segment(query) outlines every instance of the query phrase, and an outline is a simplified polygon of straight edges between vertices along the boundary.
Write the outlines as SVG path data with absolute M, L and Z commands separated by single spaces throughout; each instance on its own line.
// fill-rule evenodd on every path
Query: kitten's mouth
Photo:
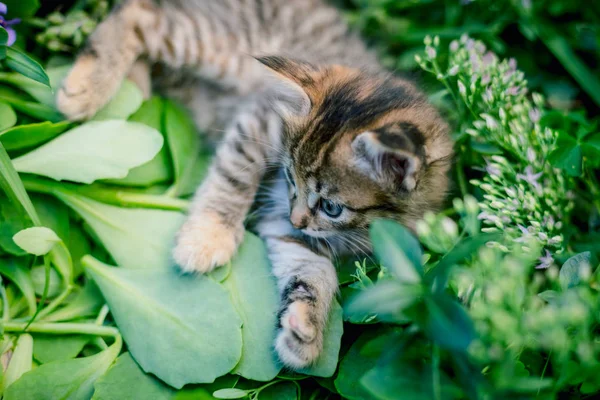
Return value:
M 306 235 L 311 237 L 318 238 L 326 238 L 330 237 L 334 235 L 334 233 L 330 231 L 318 231 L 311 229 L 302 229 L 301 232 Z

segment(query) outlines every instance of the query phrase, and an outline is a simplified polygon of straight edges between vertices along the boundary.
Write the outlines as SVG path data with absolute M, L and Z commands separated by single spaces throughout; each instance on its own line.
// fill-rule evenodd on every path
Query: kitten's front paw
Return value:
M 280 321 L 281 327 L 275 342 L 275 347 L 282 362 L 286 365 L 295 369 L 304 368 L 315 362 L 321 353 L 323 344 L 323 331 L 315 324 L 316 320 L 314 313 L 313 305 L 305 301 L 295 301 L 288 306 L 286 310 L 282 313 Z
M 174 260 L 184 272 L 195 272 L 206 273 L 228 262 L 233 256 L 243 238 L 244 232 L 244 227 L 234 227 L 224 224 L 216 214 L 207 212 L 191 216 L 180 229 L 176 241 L 176 245 L 173 251 Z
M 97 57 L 90 55 L 84 55 L 79 57 L 58 92 L 56 102 L 59 110 L 70 120 L 79 120 L 88 119 L 95 115 L 101 108 L 109 102 L 118 89 L 121 82 L 121 78 L 113 76 L 110 66 L 103 66 Z

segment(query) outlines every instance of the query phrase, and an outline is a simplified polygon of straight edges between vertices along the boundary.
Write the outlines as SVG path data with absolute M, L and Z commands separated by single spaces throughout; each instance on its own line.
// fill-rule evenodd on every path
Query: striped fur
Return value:
M 428 210 L 440 207 L 448 187 L 447 175 L 453 150 L 446 124 L 412 83 L 384 72 L 373 55 L 348 28 L 337 11 L 319 0 L 125 0 L 95 31 L 57 95 L 60 110 L 71 119 L 87 119 L 109 101 L 127 75 L 149 95 L 152 87 L 186 104 L 192 110 L 199 129 L 220 140 L 213 166 L 193 199 L 189 217 L 178 234 L 173 258 L 185 272 L 206 272 L 229 261 L 242 239 L 247 216 L 259 215 L 255 228 L 266 242 L 281 295 L 278 332 L 275 347 L 283 363 L 293 368 L 302 368 L 314 362 L 322 351 L 324 326 L 338 285 L 332 260 L 341 253 L 369 254 L 368 227 L 372 220 L 383 217 L 395 219 L 411 227 Z

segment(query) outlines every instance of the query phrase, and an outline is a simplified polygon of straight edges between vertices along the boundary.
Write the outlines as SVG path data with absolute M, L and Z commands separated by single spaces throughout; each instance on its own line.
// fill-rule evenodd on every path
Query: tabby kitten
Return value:
M 286 179 L 275 180 L 266 191 L 278 207 L 261 217 L 255 228 L 265 241 L 282 298 L 275 347 L 284 365 L 299 369 L 316 361 L 323 348 L 323 332 L 338 282 L 331 258 L 336 254 L 356 251 L 369 252 L 368 226 L 376 218 L 392 218 L 412 228 L 425 211 L 439 207 L 447 191 L 452 145 L 445 122 L 412 83 L 386 74 L 360 40 L 350 32 L 337 11 L 319 0 L 125 0 L 95 31 L 57 95 L 60 110 L 71 119 L 89 118 L 113 96 L 127 75 L 150 93 L 149 65 L 155 68 L 154 85 L 189 106 L 200 131 L 224 132 L 210 172 L 194 197 L 187 221 L 179 231 L 173 253 L 174 259 L 184 271 L 205 273 L 227 262 L 234 254 L 244 235 L 244 222 L 268 170 L 275 165 Z

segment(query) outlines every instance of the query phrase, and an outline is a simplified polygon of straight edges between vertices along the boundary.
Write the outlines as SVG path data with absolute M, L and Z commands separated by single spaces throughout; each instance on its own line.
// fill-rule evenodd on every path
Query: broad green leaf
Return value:
M 170 267 L 169 261 L 173 239 L 177 230 L 185 218 L 180 212 L 146 209 L 126 209 L 97 202 L 88 198 L 72 194 L 59 193 L 58 197 L 80 215 L 91 227 L 115 260 L 121 266 L 127 268 L 165 268 Z
M 20 256 L 28 254 L 13 242 L 13 236 L 18 232 L 32 225 L 30 220 L 19 205 L 12 202 L 0 191 L 0 249 L 1 249 L 10 254 Z
M 144 373 L 130 355 L 127 351 L 119 357 L 114 365 L 108 370 L 106 374 L 99 378 L 94 385 L 95 391 L 92 400 L 119 400 L 123 399 L 132 400 L 170 400 L 175 392 L 152 376 Z
M 211 395 L 214 391 L 225 388 L 230 388 L 235 387 L 240 379 L 240 377 L 236 375 L 224 375 L 224 376 L 217 378 L 213 383 L 201 385 L 188 385 L 184 388 L 176 392 L 176 393 L 172 400 L 213 400 L 216 398 Z
M 10 105 L 4 102 L 0 102 L 0 131 L 2 131 L 12 127 L 16 124 L 17 118 L 16 114 L 13 109 Z
M 560 284 L 563 290 L 576 286 L 580 283 L 582 270 L 586 268 L 591 272 L 591 252 L 584 252 L 569 258 L 563 265 L 560 270 L 559 279 Z
M 90 336 L 82 335 L 54 335 L 36 334 L 34 337 L 33 354 L 35 359 L 42 364 L 57 361 L 71 359 L 76 357 L 90 340 Z
M 97 286 L 93 281 L 88 279 L 83 287 L 68 304 L 52 313 L 43 319 L 46 321 L 50 322 L 57 321 L 67 321 L 75 319 L 96 316 L 101 308 L 105 303 L 104 299 Z
M 228 298 L 228 293 L 218 284 L 205 276 L 183 276 L 174 269 L 133 269 L 112 268 L 86 255 L 84 262 L 87 271 L 94 279 L 100 288 L 132 355 L 145 372 L 152 373 L 171 386 L 178 388 L 190 383 L 208 383 L 230 371 L 239 362 L 242 347 L 241 326 L 242 322 Z
M 69 215 L 70 209 L 62 202 L 54 197 L 47 195 L 33 193 L 31 197 L 32 202 L 40 218 L 42 225 L 53 230 L 62 241 L 66 243 L 70 236 L 70 226 Z
M 21 334 L 18 339 L 9 364 L 4 374 L 4 380 L 3 385 L 5 390 L 11 386 L 15 382 L 24 374 L 31 370 L 32 364 L 32 360 L 33 340 L 30 334 Z
M 213 396 L 218 399 L 238 399 L 246 397 L 249 393 L 249 391 L 235 388 L 228 388 L 224 389 L 220 389 L 214 392 Z
M 91 183 L 98 179 L 121 178 L 126 176 L 129 170 L 150 160 L 158 153 L 163 143 L 162 135 L 155 130 L 142 124 L 118 120 L 89 122 L 70 130 L 42 146 L 12 161 L 18 172 L 27 172 L 45 176 L 58 180 L 68 180 L 85 183 Z
M 347 399 L 366 400 L 374 398 L 360 385 L 360 380 L 365 373 L 375 366 L 380 356 L 380 352 L 373 354 L 365 354 L 361 350 L 369 341 L 373 340 L 375 336 L 375 332 L 368 332 L 361 335 L 352 345 L 340 363 L 338 373 L 335 382 L 335 386 L 340 395 Z
M 581 147 L 574 138 L 573 138 L 567 133 L 563 132 L 558 136 L 556 147 L 549 156 L 548 159 L 552 166 L 565 170 L 570 176 L 580 176 L 582 172 L 582 151 Z
M 404 285 L 391 280 L 379 282 L 373 286 L 363 290 L 349 300 L 345 306 L 345 315 L 353 322 L 358 322 L 363 320 L 370 315 L 377 315 L 378 319 L 382 321 L 393 322 L 403 322 L 406 318 L 403 314 L 404 310 L 414 304 L 422 298 L 423 292 L 423 288 L 419 285 Z
M 123 179 L 110 181 L 111 183 L 134 186 L 149 186 L 158 183 L 172 180 L 173 174 L 168 146 L 163 146 L 159 152 L 152 160 L 147 163 L 130 170 L 127 176 Z M 138 111 L 129 118 L 129 121 L 142 123 L 151 127 L 162 133 L 164 132 L 162 128 L 164 104 L 162 99 L 158 97 L 154 97 L 142 104 Z
M 6 30 L 2 27 L 0 27 L 0 47 L 1 47 L 0 51 L 3 51 L 3 53 L 0 53 L 0 59 L 2 59 L 5 55 L 6 44 L 8 40 L 8 34 Z
M 406 360 L 402 357 L 397 356 L 392 358 L 388 358 L 385 363 L 381 363 L 366 373 L 359 381 L 362 386 L 373 398 L 381 400 L 414 400 L 433 399 L 431 371 L 431 365 L 423 365 L 419 362 L 413 362 L 413 360 Z M 441 397 L 445 399 L 450 397 Z
M 142 104 L 143 100 L 143 94 L 137 85 L 128 80 L 124 80 L 119 90 L 113 99 L 96 114 L 92 119 L 97 121 L 117 119 L 124 120 L 137 111 Z
M 11 18 L 17 18 L 31 17 L 36 13 L 40 6 L 39 0 L 4 0 L 1 2 L 7 5 L 8 11 L 8 16 Z
M 44 227 L 33 227 L 31 228 L 27 228 L 14 235 L 13 239 L 16 244 L 30 254 L 42 256 L 48 253 L 61 239 L 57 236 L 55 232 L 48 228 Z
M 0 274 L 10 280 L 16 285 L 23 295 L 27 302 L 29 313 L 31 316 L 36 310 L 36 300 L 34 287 L 31 275 L 29 269 L 24 265 L 25 261 L 21 258 L 17 259 L 13 258 L 12 259 L 0 258 Z
M 371 226 L 370 233 L 375 255 L 382 265 L 389 269 L 402 283 L 420 283 L 423 274 L 422 263 L 422 253 L 420 245 L 416 238 L 404 227 L 395 222 L 386 220 L 375 220 Z
M 37 146 L 45 142 L 54 138 L 68 129 L 73 124 L 69 121 L 65 121 L 54 123 L 46 121 L 46 122 L 23 125 L 19 125 L 0 133 L 0 141 L 8 151 L 21 150 Z
M 173 193 L 177 195 L 183 195 L 183 189 L 187 187 L 190 180 L 194 180 L 194 174 L 198 167 L 196 164 L 200 154 L 200 143 L 198 134 L 192 121 L 185 110 L 170 101 L 166 101 L 164 112 L 164 127 L 173 165 L 175 180 L 174 186 L 172 188 Z
M 341 339 L 343 332 L 343 312 L 342 308 L 338 302 L 334 299 L 330 312 L 328 323 L 324 335 L 324 339 L 323 352 L 314 365 L 298 371 L 303 374 L 322 377 L 329 377 L 334 374 L 338 363 L 339 354 L 341 346 Z
M 3 63 L 10 69 L 23 75 L 35 81 L 50 87 L 50 80 L 42 66 L 36 61 L 24 53 L 13 47 L 9 47 L 6 51 L 6 56 Z
M 23 184 L 1 142 L 0 143 L 0 187 L 14 204 L 20 204 L 24 209 L 29 217 L 35 225 L 40 225 L 40 220 L 32 203 L 24 188 Z
M 18 73 L 6 72 L 0 72 L 0 82 L 4 82 L 17 87 L 28 94 L 40 103 L 50 107 L 55 108 L 56 92 L 60 87 L 64 79 L 70 70 L 71 65 L 64 65 L 59 67 L 49 68 L 46 70 L 50 83 L 50 87 L 30 79 Z
M 51 362 L 40 366 L 25 374 L 6 391 L 4 400 L 13 400 L 33 399 L 40 400 L 87 400 L 91 398 L 94 390 L 93 386 L 95 381 L 106 372 L 121 350 L 122 344 L 121 338 L 117 337 L 115 342 L 106 350 L 92 356 L 62 361 Z
M 9 104 L 16 110 L 32 118 L 43 121 L 58 122 L 64 120 L 63 115 L 53 108 L 49 106 L 35 102 L 25 100 L 20 96 L 15 96 L 14 92 L 10 91 L 3 87 L 0 87 L 0 100 Z
M 248 233 L 236 256 L 232 261 L 231 271 L 223 283 L 229 294 L 235 308 L 243 321 L 242 330 L 243 347 L 241 359 L 232 373 L 240 375 L 248 379 L 266 381 L 273 379 L 281 369 L 273 350 L 273 344 L 279 304 L 279 298 L 275 279 L 272 275 L 264 244 L 260 239 L 253 235 Z
M 461 351 L 466 351 L 469 345 L 475 337 L 475 332 L 472 321 L 462 306 L 449 296 L 440 294 L 425 299 L 426 308 L 425 315 L 420 315 L 422 328 L 429 337 L 441 346 L 450 350 Z
M 266 388 L 260 391 L 257 398 L 259 400 L 295 400 L 300 398 L 298 392 L 297 383 L 289 381 L 282 381 Z

